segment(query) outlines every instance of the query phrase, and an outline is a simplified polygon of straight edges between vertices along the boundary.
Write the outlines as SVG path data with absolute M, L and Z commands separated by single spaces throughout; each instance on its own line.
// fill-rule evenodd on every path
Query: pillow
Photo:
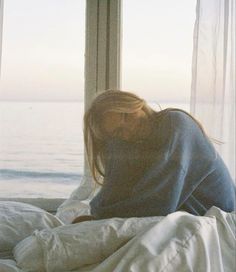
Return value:
M 35 229 L 36 230 L 49 229 L 54 228 L 63 224 L 58 218 L 51 214 L 39 208 L 32 205 L 19 202 L 7 201 L 0 201 L 0 258 L 6 258 L 12 256 L 12 250 L 17 243 L 33 233 Z
M 116 218 L 83 222 L 81 223 L 70 225 L 66 225 L 49 230 L 34 231 L 34 234 L 17 244 L 14 250 L 14 257 L 18 267 L 25 271 L 38 272 L 38 271 L 57 272 L 71 271 L 89 265 L 93 265 L 102 261 L 126 243 L 136 235 L 144 230 L 149 228 L 160 221 L 163 217 L 149 217 L 147 218 L 132 218 L 126 219 Z

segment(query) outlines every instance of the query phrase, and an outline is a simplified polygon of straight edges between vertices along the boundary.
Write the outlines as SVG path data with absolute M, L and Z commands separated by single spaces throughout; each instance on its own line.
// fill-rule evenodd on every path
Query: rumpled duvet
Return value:
M 236 221 L 235 213 L 227 213 L 213 206 L 204 216 L 195 216 L 185 212 L 178 211 L 163 217 L 131 218 L 127 219 L 117 218 L 85 222 L 72 225 L 67 225 L 45 230 L 37 231 L 16 245 L 14 249 L 14 256 L 16 264 L 15 268 L 10 268 L 14 263 L 9 264 L 9 270 L 6 264 L 6 259 L 4 265 L 0 263 L 0 272 L 23 271 L 47 272 L 67 272 L 71 271 L 82 272 L 86 271 L 101 272 L 127 272 L 131 271 L 136 272 L 150 271 L 161 272 L 185 271 L 208 272 L 230 272 L 235 270 L 235 225 Z

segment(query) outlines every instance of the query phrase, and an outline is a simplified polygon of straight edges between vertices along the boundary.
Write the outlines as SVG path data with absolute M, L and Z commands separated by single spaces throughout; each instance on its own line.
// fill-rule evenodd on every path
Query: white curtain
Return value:
M 236 0 L 198 0 L 196 11 L 196 19 L 194 33 L 193 67 L 192 82 L 191 107 L 191 112 L 203 125 L 209 136 L 224 143 L 215 146 L 223 158 L 230 171 L 233 178 L 235 179 L 235 87 L 236 83 L 235 72 L 235 39 L 236 33 L 235 26 Z
M 1 75 L 1 64 L 2 48 L 2 40 L 3 24 L 3 0 L 0 0 L 0 77 Z

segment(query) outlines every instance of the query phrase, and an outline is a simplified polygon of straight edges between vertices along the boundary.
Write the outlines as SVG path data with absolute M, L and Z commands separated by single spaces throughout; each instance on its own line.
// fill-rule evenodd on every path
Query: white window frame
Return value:
M 121 0 L 86 0 L 86 35 L 85 39 L 86 43 L 85 48 L 85 82 L 84 95 L 85 111 L 89 106 L 94 96 L 101 91 L 108 89 L 120 89 L 120 74 L 121 26 Z M 57 208 L 65 199 L 61 198 L 52 199 L 46 198 L 0 198 L 0 200 L 9 201 L 17 201 L 32 204 L 51 212 L 55 212 Z M 84 170 L 85 182 L 91 182 L 91 178 L 85 178 L 91 176 L 86 160 L 84 157 L 85 162 Z M 3 0 L 0 0 L 0 23 L 3 19 Z M 0 36 L 2 32 L 0 28 Z

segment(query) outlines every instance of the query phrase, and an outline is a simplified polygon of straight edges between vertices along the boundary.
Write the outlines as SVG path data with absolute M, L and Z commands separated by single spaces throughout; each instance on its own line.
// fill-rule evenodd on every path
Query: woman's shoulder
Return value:
M 169 108 L 159 112 L 159 120 L 158 118 L 156 119 L 158 124 L 159 123 L 161 124 L 157 127 L 162 129 L 160 130 L 164 132 L 164 137 L 168 137 L 170 138 L 177 137 L 181 137 L 182 139 L 186 137 L 191 138 L 191 135 L 195 135 L 196 138 L 198 134 L 200 136 L 201 136 L 205 133 L 203 133 L 203 129 L 200 123 L 193 117 L 188 113 L 180 109 L 174 108 Z
M 185 120 L 191 118 L 191 115 L 187 112 L 181 109 L 177 108 L 167 108 L 166 110 L 168 115 L 177 120 Z
M 157 113 L 157 122 L 158 120 L 162 120 L 166 123 L 170 124 L 172 126 L 184 126 L 184 127 L 188 124 L 192 124 L 196 123 L 194 119 L 190 114 L 185 111 L 181 109 L 175 108 L 167 108 Z

